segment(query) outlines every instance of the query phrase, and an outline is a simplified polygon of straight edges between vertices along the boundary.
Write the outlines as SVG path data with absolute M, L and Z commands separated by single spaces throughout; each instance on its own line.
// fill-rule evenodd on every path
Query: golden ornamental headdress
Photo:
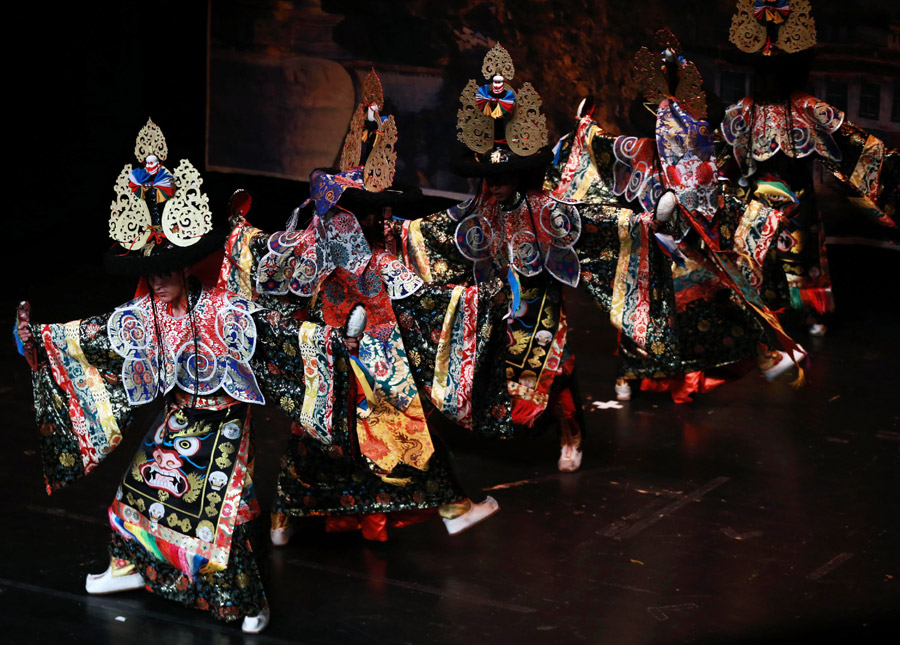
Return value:
M 546 117 L 540 111 L 542 101 L 538 93 L 528 81 L 516 92 L 507 81 L 514 77 L 515 71 L 512 59 L 506 49 L 497 43 L 485 56 L 482 67 L 484 78 L 492 82 L 481 86 L 473 79 L 468 82 L 460 96 L 461 105 L 457 115 L 457 138 L 473 152 L 484 155 L 492 151 L 498 143 L 520 157 L 530 157 L 548 144 Z M 507 159 L 502 151 L 489 156 L 498 163 Z M 495 80 L 498 75 L 503 78 Z
M 735 13 L 732 18 L 729 36 L 729 40 L 742 51 L 748 53 L 762 52 L 763 55 L 772 55 L 774 49 L 789 53 L 795 53 L 816 45 L 817 34 L 809 0 L 737 0 Z
M 116 196 L 111 205 L 108 235 L 125 249 L 125 253 L 140 251 L 147 256 L 158 246 L 167 242 L 176 247 L 188 247 L 195 244 L 212 229 L 212 218 L 208 197 L 201 189 L 203 179 L 191 162 L 184 158 L 172 174 L 160 163 L 168 156 L 165 139 L 159 127 L 149 119 L 146 125 L 142 128 L 136 140 L 135 153 L 145 167 L 134 168 L 131 164 L 125 165 L 117 178 L 114 188 Z
M 148 156 L 155 155 L 161 163 L 166 160 L 168 153 L 166 141 L 164 136 L 161 130 L 152 120 L 148 118 L 147 124 L 140 130 L 136 139 L 134 153 L 139 163 L 144 163 Z
M 498 43 L 485 55 L 483 62 L 482 71 L 485 79 L 489 80 L 498 75 L 503 76 L 505 80 L 512 80 L 516 71 L 511 57 L 507 50 Z
M 707 110 L 705 93 L 702 87 L 702 79 L 695 64 L 683 58 L 681 54 L 681 46 L 677 38 L 667 27 L 656 32 L 656 53 L 643 46 L 635 55 L 632 72 L 635 85 L 641 94 L 650 102 L 658 105 L 662 100 L 673 97 L 696 118 L 705 119 Z M 666 68 L 668 64 L 677 65 L 677 84 L 673 92 L 666 74 Z
M 371 146 L 364 164 L 363 181 L 365 189 L 371 192 L 381 192 L 391 187 L 395 174 L 397 157 L 395 148 L 398 138 L 394 116 L 382 117 L 380 113 L 384 106 L 384 97 L 381 82 L 373 68 L 366 77 L 363 84 L 363 102 L 358 105 L 351 119 L 340 160 L 340 171 L 343 172 L 360 166 L 363 146 L 364 142 Z M 372 105 L 377 106 L 370 116 L 369 111 Z
M 382 85 L 379 78 L 373 68 L 364 80 L 363 87 L 363 102 L 365 106 L 376 105 L 379 112 L 384 109 L 384 97 Z

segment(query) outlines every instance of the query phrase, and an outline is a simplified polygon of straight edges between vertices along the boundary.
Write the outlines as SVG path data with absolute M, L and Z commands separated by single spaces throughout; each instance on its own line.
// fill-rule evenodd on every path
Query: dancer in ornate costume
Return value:
M 404 223 L 400 233 L 407 262 L 426 281 L 437 284 L 479 284 L 508 277 L 514 296 L 513 308 L 507 320 L 508 345 L 504 353 L 505 379 L 494 382 L 500 386 L 494 407 L 497 418 L 510 418 L 517 427 L 532 427 L 548 408 L 557 420 L 561 445 L 560 470 L 573 471 L 580 467 L 583 422 L 571 381 L 575 361 L 566 344 L 567 325 L 562 303 L 561 284 L 577 285 L 580 274 L 578 259 L 572 247 L 581 233 L 577 210 L 557 202 L 539 190 L 543 167 L 550 161 L 545 116 L 540 113 L 541 98 L 527 81 L 515 92 L 509 83 L 516 74 L 511 57 L 503 47 L 497 44 L 485 57 L 482 72 L 488 83 L 481 86 L 471 79 L 462 93 L 457 127 L 459 139 L 468 147 L 453 169 L 463 176 L 483 179 L 479 194 L 469 202 L 421 220 Z M 507 436 L 513 429 L 509 424 L 500 433 Z
M 482 71 L 491 84 L 480 87 L 471 79 L 462 93 L 457 125 L 458 137 L 467 147 L 453 169 L 463 175 L 484 180 L 473 200 L 422 219 L 404 223 L 399 233 L 405 260 L 425 281 L 435 284 L 475 284 L 506 277 L 512 289 L 513 301 L 507 321 L 507 346 L 504 354 L 505 380 L 489 380 L 478 390 L 492 393 L 496 418 L 510 421 L 482 433 L 504 436 L 547 420 L 548 409 L 558 426 L 561 448 L 558 469 L 567 473 L 578 469 L 581 463 L 583 425 L 580 402 L 573 386 L 574 358 L 567 345 L 567 326 L 561 286 L 584 283 L 590 295 L 608 310 L 618 326 L 640 346 L 662 352 L 671 339 L 665 309 L 651 302 L 650 293 L 658 278 L 647 257 L 657 251 L 645 244 L 631 265 L 632 277 L 642 279 L 645 290 L 625 289 L 625 282 L 616 282 L 616 266 L 632 247 L 620 243 L 620 236 L 635 233 L 629 210 L 613 206 L 583 214 L 570 201 L 542 189 L 543 173 L 551 158 L 540 97 L 529 82 L 514 92 L 507 82 L 514 77 L 514 66 L 508 53 L 499 44 L 486 55 Z M 420 368 L 426 381 L 431 366 L 423 362 Z
M 393 117 L 382 118 L 379 112 L 384 103 L 379 82 L 373 71 L 366 80 L 363 103 L 352 120 L 341 161 L 342 171 L 314 171 L 310 180 L 314 216 L 304 231 L 296 230 L 297 210 L 287 230 L 267 235 L 239 217 L 228 243 L 221 281 L 260 303 L 339 331 L 355 350 L 350 361 L 336 361 L 329 353 L 303 348 L 304 356 L 313 357 L 320 372 L 306 375 L 308 387 L 328 388 L 336 373 L 352 374 L 349 390 L 335 391 L 334 399 L 348 402 L 346 408 L 310 407 L 300 414 L 283 460 L 273 512 L 272 541 L 284 545 L 292 533 L 289 517 L 325 516 L 328 530 L 360 530 L 366 539 L 387 540 L 387 529 L 421 521 L 439 509 L 451 534 L 485 519 L 499 508 L 492 498 L 473 505 L 454 478 L 446 450 L 432 440 L 422 400 L 411 369 L 424 352 L 444 352 L 460 359 L 448 369 L 446 392 L 456 395 L 455 420 L 473 424 L 472 379 L 493 334 L 489 321 L 506 305 L 499 288 L 452 290 L 427 287 L 385 247 L 383 212 L 392 206 L 415 197 L 418 189 L 398 190 L 393 181 L 397 133 Z M 474 333 L 458 338 L 439 338 L 427 329 L 427 343 L 411 351 L 405 344 L 399 326 L 421 328 L 419 318 L 437 311 L 467 328 L 486 332 L 479 340 Z M 364 165 L 360 165 L 364 114 L 367 109 L 379 125 Z
M 883 142 L 846 120 L 843 112 L 803 92 L 817 36 L 809 0 L 783 0 L 776 3 L 759 0 L 739 0 L 731 23 L 730 40 L 742 53 L 738 63 L 752 66 L 756 74 L 755 93 L 727 108 L 720 128 L 734 161 L 724 169 L 732 178 L 733 194 L 747 204 L 748 217 L 765 207 L 774 207 L 782 212 L 776 251 L 787 275 L 791 307 L 807 313 L 810 335 L 825 334 L 824 316 L 834 308 L 821 216 L 816 206 L 811 161 L 816 157 L 856 196 L 853 200 L 878 222 L 893 229 L 900 190 L 900 153 L 886 148 Z
M 635 57 L 634 76 L 640 93 L 632 106 L 632 122 L 651 137 L 609 136 L 586 114 L 581 116 L 575 133 L 560 141 L 555 169 L 548 175 L 548 182 L 562 198 L 583 200 L 582 211 L 621 200 L 634 204 L 636 216 L 652 231 L 652 240 L 670 257 L 675 306 L 671 318 L 678 339 L 664 355 L 647 353 L 623 336 L 619 348 L 619 379 L 616 386 L 617 398 L 630 399 L 629 379 L 642 379 L 642 389 L 669 390 L 676 402 L 690 401 L 694 392 L 705 392 L 746 371 L 756 357 L 768 378 L 773 378 L 790 367 L 793 361 L 788 353 L 768 350 L 767 328 L 791 351 L 795 347 L 759 294 L 759 286 L 742 274 L 742 257 L 732 252 L 733 214 L 742 210 L 737 203 L 720 205 L 712 133 L 707 121 L 705 96 L 696 67 L 681 56 L 678 40 L 667 29 L 657 33 L 657 54 L 643 47 Z
M 199 173 L 184 159 L 172 175 L 158 164 L 166 159 L 166 143 L 159 128 L 150 120 L 138 137 L 135 154 L 147 166 L 134 171 L 127 165 L 117 180 L 109 233 L 117 243 L 105 261 L 110 271 L 142 277 L 137 297 L 109 313 L 63 324 L 30 324 L 28 311 L 20 311 L 18 333 L 33 372 L 36 415 L 48 494 L 91 472 L 119 443 L 132 420 L 134 408 L 164 396 L 164 409 L 149 429 L 108 510 L 112 533 L 109 568 L 103 574 L 87 576 L 86 590 L 94 595 L 139 588 L 210 612 L 223 621 L 243 619 L 243 631 L 260 632 L 268 622 L 268 605 L 261 581 L 253 528 L 260 511 L 253 489 L 253 444 L 249 405 L 265 402 L 250 365 L 258 345 L 255 305 L 222 289 L 204 288 L 183 270 L 221 245 L 222 235 L 216 235 Z

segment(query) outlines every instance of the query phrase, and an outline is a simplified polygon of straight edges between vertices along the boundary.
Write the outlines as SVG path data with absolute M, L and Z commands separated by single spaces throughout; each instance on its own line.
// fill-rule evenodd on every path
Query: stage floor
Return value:
M 588 433 L 581 472 L 566 475 L 556 472 L 557 447 L 553 434 L 501 444 L 453 435 L 458 466 L 501 503 L 499 514 L 459 536 L 449 537 L 438 519 L 393 532 L 388 543 L 369 543 L 356 534 L 325 535 L 320 523 L 303 524 L 288 547 L 270 552 L 268 590 L 272 609 L 272 624 L 260 637 L 243 637 L 238 627 L 139 591 L 89 598 L 83 589 L 85 573 L 104 570 L 109 529 L 104 512 L 143 432 L 133 433 L 107 463 L 71 489 L 46 497 L 39 467 L 27 366 L 5 346 L 0 391 L 5 420 L 0 446 L 9 459 L 0 473 L 3 552 L 0 594 L 3 604 L 0 637 L 6 643 L 233 643 L 563 643 L 798 642 L 800 638 L 838 637 L 849 642 L 879 642 L 897 625 L 900 548 L 897 477 L 900 467 L 900 319 L 877 294 L 896 300 L 897 252 L 836 248 L 830 252 L 839 308 L 824 339 L 796 336 L 812 353 L 807 387 L 796 391 L 784 383 L 767 384 L 757 373 L 679 407 L 662 394 L 638 393 L 620 409 L 594 407 L 613 398 L 615 336 L 603 312 L 577 294 L 568 302 Z M 273 408 L 255 414 L 258 441 L 257 486 L 263 505 L 271 498 L 279 458 L 289 427 Z M 57 294 L 52 310 L 81 315 L 90 302 L 70 296 L 74 288 Z M 857 288 L 884 269 L 892 284 Z

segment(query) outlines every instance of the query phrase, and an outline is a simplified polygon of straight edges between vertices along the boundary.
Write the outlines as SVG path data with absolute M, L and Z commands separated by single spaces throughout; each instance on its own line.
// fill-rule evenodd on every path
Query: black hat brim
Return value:
M 490 162 L 490 153 L 479 156 L 467 148 L 462 149 L 458 155 L 451 161 L 451 170 L 461 176 L 469 178 L 481 178 L 509 174 L 521 173 L 548 166 L 553 158 L 553 153 L 550 147 L 544 147 L 534 154 L 526 157 L 522 157 L 509 153 L 509 157 L 506 161 L 495 163 Z
M 223 229 L 215 228 L 203 236 L 199 241 L 188 247 L 169 246 L 165 248 L 155 247 L 149 256 L 140 251 L 126 251 L 117 244 L 104 255 L 104 268 L 111 274 L 129 277 L 166 274 L 193 265 L 216 251 L 224 245 L 226 234 Z
M 393 207 L 399 207 L 413 204 L 422 199 L 422 192 L 419 187 L 399 183 L 395 183 L 389 190 L 377 192 L 354 188 L 346 188 L 337 203 L 341 206 L 352 212 L 363 209 Z
M 750 68 L 758 71 L 769 72 L 789 70 L 808 72 L 816 57 L 815 48 L 811 47 L 794 53 L 788 53 L 779 51 L 772 55 L 764 55 L 760 52 L 749 53 L 732 48 L 723 52 L 722 57 L 727 63 L 736 66 Z

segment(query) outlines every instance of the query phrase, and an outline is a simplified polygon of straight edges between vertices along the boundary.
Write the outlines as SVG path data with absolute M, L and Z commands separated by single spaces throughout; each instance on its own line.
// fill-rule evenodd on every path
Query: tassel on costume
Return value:
M 801 365 L 797 364 L 798 376 L 794 380 L 789 383 L 790 387 L 799 388 L 804 386 L 806 382 L 805 375 L 805 371 Z
M 544 412 L 545 408 L 525 399 L 515 398 L 513 403 L 511 418 L 514 424 L 520 425 L 526 427 L 532 427 L 539 416 Z

